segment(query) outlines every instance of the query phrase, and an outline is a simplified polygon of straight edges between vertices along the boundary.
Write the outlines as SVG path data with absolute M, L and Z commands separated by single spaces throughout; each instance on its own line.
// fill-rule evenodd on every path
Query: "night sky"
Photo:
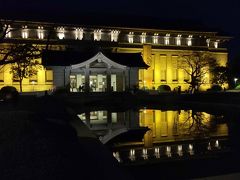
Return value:
M 91 0 L 87 1 L 77 0 L 13 0 L 1 0 L 0 10 L 0 14 L 6 14 L 17 15 L 22 13 L 31 15 L 32 14 L 37 13 L 42 16 L 69 14 L 86 13 L 104 14 L 108 13 L 143 16 L 147 16 L 164 19 L 163 18 L 181 19 L 199 22 L 210 28 L 215 28 L 229 36 L 233 36 L 234 38 L 229 44 L 230 58 L 234 58 L 237 54 L 238 49 L 240 49 L 240 0 L 229 0 L 225 1 L 215 0 L 204 0 L 200 1 L 196 0 L 171 0 L 167 1 L 155 0 L 111 0 Z

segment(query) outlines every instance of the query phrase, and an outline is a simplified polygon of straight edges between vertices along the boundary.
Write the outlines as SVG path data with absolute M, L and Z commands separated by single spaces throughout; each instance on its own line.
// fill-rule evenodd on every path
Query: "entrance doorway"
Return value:
M 90 92 L 106 92 L 107 90 L 107 75 L 105 74 L 91 74 L 89 77 L 89 88 Z M 70 75 L 70 92 L 84 92 L 85 88 L 85 75 L 79 74 L 75 75 Z M 117 87 L 117 82 L 116 74 L 111 74 L 111 91 L 115 91 L 117 90 L 116 85 Z

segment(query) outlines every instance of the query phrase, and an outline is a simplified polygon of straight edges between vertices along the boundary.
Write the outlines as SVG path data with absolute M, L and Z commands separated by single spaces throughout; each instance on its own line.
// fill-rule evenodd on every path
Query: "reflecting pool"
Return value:
M 143 109 L 131 110 L 120 112 L 100 111 L 86 112 L 78 115 L 81 120 L 89 127 L 100 140 L 104 144 L 111 150 L 117 161 L 124 164 L 152 162 L 187 159 L 209 157 L 225 153 L 230 151 L 228 140 L 229 131 L 224 115 L 216 115 L 193 110 L 165 110 L 142 108 Z

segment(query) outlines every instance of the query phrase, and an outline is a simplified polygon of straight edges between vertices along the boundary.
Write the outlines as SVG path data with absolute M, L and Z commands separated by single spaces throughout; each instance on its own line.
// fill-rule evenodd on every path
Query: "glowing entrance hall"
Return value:
M 71 53 L 67 52 L 56 51 L 53 53 L 44 57 L 49 60 L 45 62 L 45 66 L 52 69 L 54 78 L 54 84 L 56 88 L 65 87 L 69 87 L 71 92 L 101 92 L 124 91 L 133 88 L 138 84 L 139 79 L 138 75 L 139 73 L 139 69 L 148 68 L 148 65 L 145 64 L 140 53 L 113 53 L 103 54 L 101 51 L 94 55 L 91 55 L 78 52 Z M 61 53 L 61 55 L 57 54 Z

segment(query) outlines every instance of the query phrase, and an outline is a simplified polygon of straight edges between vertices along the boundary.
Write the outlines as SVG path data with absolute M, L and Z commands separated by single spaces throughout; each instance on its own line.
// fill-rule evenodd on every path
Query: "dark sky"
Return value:
M 236 38 L 230 42 L 230 49 L 231 57 L 235 56 L 240 46 L 240 0 L 204 0 L 200 1 L 196 0 L 124 0 L 84 0 L 86 1 L 78 0 L 7 0 L 0 0 L 1 3 L 0 8 L 0 13 L 19 14 L 23 13 L 31 15 L 33 13 L 38 13 L 43 16 L 51 14 L 52 16 L 60 14 L 93 13 L 112 13 L 134 15 L 158 17 L 162 19 L 164 18 L 183 19 L 195 20 L 203 23 L 210 28 L 216 28 L 226 33 L 228 35 Z

